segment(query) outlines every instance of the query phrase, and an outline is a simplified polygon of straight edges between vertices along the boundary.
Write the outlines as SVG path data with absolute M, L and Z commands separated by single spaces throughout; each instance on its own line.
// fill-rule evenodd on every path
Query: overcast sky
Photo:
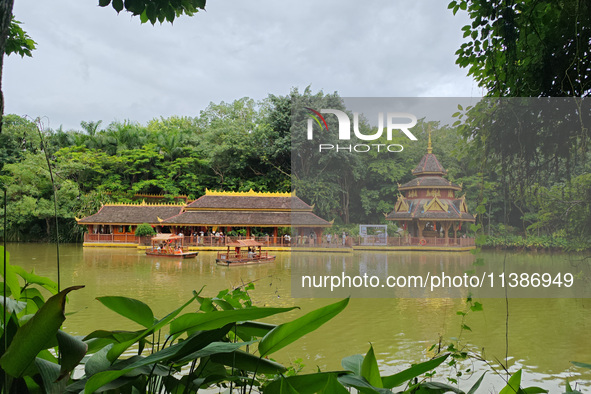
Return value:
M 174 115 L 195 116 L 211 102 L 230 101 L 246 96 L 259 100 L 271 94 L 286 95 L 293 86 L 302 90 L 310 84 L 313 91 L 336 92 L 345 97 L 481 97 L 482 92 L 464 70 L 456 66 L 454 53 L 463 41 L 461 27 L 469 22 L 465 14 L 453 16 L 447 8 L 448 0 L 373 0 L 362 2 L 329 0 L 277 1 L 209 0 L 205 12 L 177 19 L 173 24 L 141 25 L 139 19 L 123 12 L 119 15 L 110 7 L 97 7 L 98 0 L 63 0 L 57 1 L 15 0 L 14 14 L 39 47 L 30 59 L 12 55 L 5 61 L 3 86 L 6 100 L 5 112 L 45 118 L 50 128 L 79 129 L 80 122 L 102 120 L 104 126 L 115 120 L 122 121 L 127 119 L 145 124 L 149 119 Z

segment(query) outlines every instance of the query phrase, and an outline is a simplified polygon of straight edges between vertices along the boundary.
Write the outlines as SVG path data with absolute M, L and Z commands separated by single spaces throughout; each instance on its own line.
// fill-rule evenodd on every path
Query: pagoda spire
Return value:
M 427 153 L 430 154 L 432 153 L 432 149 L 431 134 L 431 127 L 429 124 L 428 133 L 428 144 Z

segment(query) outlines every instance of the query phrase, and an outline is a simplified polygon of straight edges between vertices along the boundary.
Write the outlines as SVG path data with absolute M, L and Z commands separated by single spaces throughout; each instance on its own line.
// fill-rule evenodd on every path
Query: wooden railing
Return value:
M 349 248 L 353 246 L 414 246 L 418 245 L 429 246 L 474 247 L 474 238 L 446 238 L 425 237 L 421 238 L 415 237 L 387 237 L 387 241 L 384 237 L 346 237 L 344 244 L 342 238 L 336 239 L 332 238 L 330 243 L 325 236 L 320 239 L 303 236 L 293 237 L 289 240 L 282 237 L 265 236 L 261 237 L 231 236 L 217 237 L 213 236 L 184 236 L 184 246 L 223 247 L 238 240 L 253 239 L 258 242 L 264 247 L 310 247 L 333 248 Z M 134 243 L 144 245 L 150 245 L 150 237 L 137 237 L 132 234 L 91 234 L 85 233 L 84 242 L 93 243 Z
M 85 233 L 84 238 L 84 242 L 93 243 L 139 243 L 141 238 L 136 236 L 132 234 L 97 234 Z

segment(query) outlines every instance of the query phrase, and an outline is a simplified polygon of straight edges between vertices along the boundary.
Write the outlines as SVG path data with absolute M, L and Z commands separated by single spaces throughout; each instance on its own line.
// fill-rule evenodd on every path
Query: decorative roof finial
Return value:
M 428 140 L 428 147 L 427 151 L 429 155 L 430 154 L 432 153 L 431 131 L 431 125 L 429 125 L 428 132 L 429 137 Z

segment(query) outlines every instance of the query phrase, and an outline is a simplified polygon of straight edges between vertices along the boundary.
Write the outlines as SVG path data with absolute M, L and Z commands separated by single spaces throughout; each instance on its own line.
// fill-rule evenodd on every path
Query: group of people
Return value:
M 162 253 L 171 254 L 169 253 L 179 254 L 183 253 L 183 251 L 180 245 L 176 244 L 173 245 L 164 243 L 159 243 L 156 249 L 157 253 Z
M 346 246 L 349 239 L 349 236 L 343 231 L 341 236 L 337 233 L 332 234 L 330 233 L 323 234 L 319 243 L 317 240 L 317 233 L 311 232 L 309 236 L 307 235 L 298 235 L 297 240 L 297 245 L 307 245 L 312 246 L 316 245 L 320 246 L 325 245 L 329 246 L 332 245 L 337 246 L 339 245 Z

